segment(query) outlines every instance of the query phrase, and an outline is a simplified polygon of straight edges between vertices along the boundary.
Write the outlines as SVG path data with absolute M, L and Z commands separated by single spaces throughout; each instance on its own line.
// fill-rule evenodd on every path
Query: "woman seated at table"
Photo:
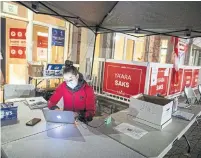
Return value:
M 82 114 L 84 118 L 88 121 L 91 121 L 93 117 L 95 114 L 95 97 L 93 89 L 86 82 L 83 78 L 83 75 L 75 68 L 71 62 L 67 62 L 65 63 L 64 74 L 64 82 L 59 85 L 52 96 L 51 97 L 48 102 L 48 105 L 49 109 L 54 110 L 62 110 L 57 105 L 57 104 L 63 96 L 64 108 L 63 110 L 77 112 L 78 114 Z

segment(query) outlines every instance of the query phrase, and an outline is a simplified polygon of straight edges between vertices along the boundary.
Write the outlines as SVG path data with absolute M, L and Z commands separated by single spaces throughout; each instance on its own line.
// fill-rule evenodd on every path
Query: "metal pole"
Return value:
M 146 61 L 149 62 L 149 49 L 150 41 L 150 37 L 146 37 L 146 48 L 145 52 L 147 53 L 146 56 L 147 60 L 146 58 Z
M 95 54 L 96 41 L 97 37 L 97 30 L 96 28 L 95 37 L 94 46 L 92 60 L 91 73 L 91 80 L 92 78 L 93 70 L 93 66 Z

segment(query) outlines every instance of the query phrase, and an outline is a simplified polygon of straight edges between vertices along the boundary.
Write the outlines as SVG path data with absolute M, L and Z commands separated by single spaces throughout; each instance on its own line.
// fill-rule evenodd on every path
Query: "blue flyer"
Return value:
M 64 47 L 65 39 L 65 30 L 57 29 L 53 28 L 52 31 L 52 46 L 60 46 Z

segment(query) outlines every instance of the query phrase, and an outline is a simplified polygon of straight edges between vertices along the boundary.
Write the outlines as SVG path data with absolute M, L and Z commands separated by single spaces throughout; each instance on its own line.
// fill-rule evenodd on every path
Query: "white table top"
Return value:
M 18 104 L 18 121 L 20 121 L 16 124 L 11 125 L 7 126 L 3 126 L 1 129 L 1 144 L 3 144 L 11 142 L 21 138 L 41 132 L 47 130 L 57 127 L 61 126 L 61 124 L 46 123 L 46 122 L 41 110 L 32 110 L 22 102 L 18 102 L 14 104 Z M 40 118 L 41 120 L 41 122 L 36 125 L 38 126 L 34 126 L 32 127 L 26 126 L 26 123 L 32 119 L 34 118 Z
M 181 138 L 196 120 L 196 116 L 200 116 L 201 114 L 201 106 L 197 106 L 195 107 L 191 107 L 192 110 L 185 110 L 183 111 L 188 111 L 195 114 L 194 118 L 190 121 L 181 120 L 174 117 L 172 119 L 172 123 L 171 123 L 161 131 L 155 129 L 145 125 L 136 122 L 131 118 L 133 117 L 126 115 L 128 114 L 128 110 L 122 111 L 112 115 L 112 118 L 116 121 L 111 124 L 107 126 L 104 126 L 99 129 L 100 132 L 123 144 L 132 149 L 140 153 L 146 157 L 157 157 L 159 158 L 165 156 L 167 153 L 172 147 L 174 141 Z M 141 139 L 137 140 L 133 139 L 130 137 L 113 129 L 113 127 L 114 127 L 123 122 L 130 123 L 128 124 L 134 125 L 143 129 L 149 132 L 149 133 L 142 137 Z
M 15 125 L 8 126 L 2 127 L 2 149 L 3 153 L 5 153 L 7 157 L 12 158 L 41 158 L 72 157 L 81 158 L 85 157 L 90 158 L 123 158 L 121 157 L 130 158 L 144 158 L 144 157 L 132 150 L 117 142 L 102 134 L 96 130 L 80 124 L 76 126 L 68 124 L 65 125 L 57 124 L 46 125 L 46 123 L 43 116 L 42 111 L 38 110 L 31 111 L 24 105 L 20 102 L 19 109 L 19 117 L 20 123 Z M 38 117 L 42 119 L 40 123 L 32 127 L 28 127 L 24 124 L 34 117 Z

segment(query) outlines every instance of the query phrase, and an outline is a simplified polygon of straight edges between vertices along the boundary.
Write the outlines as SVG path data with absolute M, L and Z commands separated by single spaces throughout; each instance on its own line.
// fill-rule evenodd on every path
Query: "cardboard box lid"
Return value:
M 172 100 L 160 97 L 147 95 L 145 94 L 141 94 L 137 96 L 136 99 L 143 101 L 148 102 L 159 105 L 164 106 L 171 102 Z

